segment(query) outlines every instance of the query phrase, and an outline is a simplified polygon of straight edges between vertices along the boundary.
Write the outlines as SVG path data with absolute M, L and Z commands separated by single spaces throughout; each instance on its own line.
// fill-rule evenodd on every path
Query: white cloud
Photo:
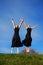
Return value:
M 8 26 L 4 24 L 0 24 L 0 31 L 3 31 L 1 30 L 6 31 L 8 27 Z
M 3 47 L 0 48 L 0 53 L 10 53 L 10 49 L 8 48 L 3 48 L 5 47 L 1 48 Z
M 35 30 L 37 31 L 32 31 L 32 36 L 33 40 L 37 40 L 38 41 L 43 39 L 42 35 L 39 31 Z

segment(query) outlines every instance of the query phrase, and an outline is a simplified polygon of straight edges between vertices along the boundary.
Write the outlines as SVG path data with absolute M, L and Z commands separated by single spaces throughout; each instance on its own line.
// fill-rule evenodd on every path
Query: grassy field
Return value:
M 43 65 L 43 55 L 42 54 L 38 55 L 40 54 L 0 54 L 0 65 Z

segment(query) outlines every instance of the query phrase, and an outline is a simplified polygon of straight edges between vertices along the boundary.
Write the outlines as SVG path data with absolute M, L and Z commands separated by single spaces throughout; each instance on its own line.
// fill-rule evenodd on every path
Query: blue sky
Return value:
M 25 21 L 28 26 L 29 23 L 32 27 L 33 26 L 37 24 L 38 24 L 38 27 L 36 29 L 32 30 L 32 44 L 31 48 L 35 49 L 38 53 L 39 52 L 43 53 L 43 0 L 0 0 L 0 53 L 10 53 L 11 46 L 12 42 L 12 38 L 14 33 L 13 27 L 11 21 L 12 17 L 14 19 L 15 23 L 15 24 L 19 24 L 22 18 L 24 18 Z M 23 24 L 22 25 L 19 33 L 20 35 L 21 41 L 25 38 L 26 32 L 26 30 Z M 20 48 L 20 51 L 26 48 L 25 46 L 24 46 Z M 16 53 L 16 48 L 14 48 L 14 52 Z

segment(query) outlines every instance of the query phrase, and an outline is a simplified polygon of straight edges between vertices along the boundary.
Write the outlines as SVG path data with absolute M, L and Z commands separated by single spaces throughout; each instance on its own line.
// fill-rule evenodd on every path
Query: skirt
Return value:
M 21 42 L 19 35 L 14 35 L 12 40 L 12 44 L 11 47 L 22 47 L 23 45 Z
M 22 42 L 23 45 L 27 47 L 31 46 L 32 38 L 27 39 L 26 37 Z

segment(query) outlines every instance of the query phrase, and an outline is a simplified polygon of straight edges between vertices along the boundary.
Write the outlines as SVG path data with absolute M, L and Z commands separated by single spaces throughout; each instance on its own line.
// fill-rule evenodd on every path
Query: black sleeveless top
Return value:
M 16 28 L 14 29 L 15 33 L 13 34 L 19 34 L 19 28 Z
M 31 28 L 27 28 L 27 31 L 26 38 L 30 38 L 31 37 L 31 33 L 32 29 Z

